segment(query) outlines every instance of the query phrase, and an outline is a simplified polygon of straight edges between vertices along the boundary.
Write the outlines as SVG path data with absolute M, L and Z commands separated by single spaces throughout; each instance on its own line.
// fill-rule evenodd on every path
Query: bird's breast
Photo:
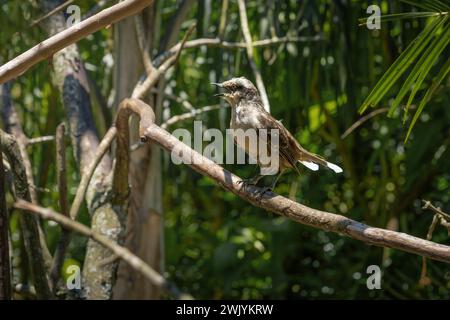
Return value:
M 233 129 L 232 133 L 235 143 L 247 153 L 250 157 L 254 159 L 258 159 L 258 147 L 257 130 L 260 126 L 258 122 L 258 111 L 256 108 L 248 107 L 238 107 L 232 109 L 232 115 L 231 119 L 230 128 Z M 256 139 L 251 139 L 252 133 L 248 131 L 249 130 L 255 130 L 254 133 Z M 241 131 L 235 131 L 238 129 L 244 130 L 245 134 Z M 254 141 L 250 142 L 249 138 Z
M 256 129 L 260 127 L 258 121 L 258 116 L 259 114 L 257 108 L 246 108 L 237 106 L 239 107 L 233 108 L 230 127 L 232 129 L 241 129 L 246 130 L 251 128 Z

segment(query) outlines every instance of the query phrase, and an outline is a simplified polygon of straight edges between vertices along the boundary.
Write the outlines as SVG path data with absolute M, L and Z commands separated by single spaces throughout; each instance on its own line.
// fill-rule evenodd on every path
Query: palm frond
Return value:
M 407 19 L 414 19 L 425 18 L 442 15 L 443 13 L 439 12 L 432 11 L 428 12 L 413 12 L 405 13 L 389 14 L 383 15 L 379 18 L 381 23 L 391 21 L 395 21 Z M 359 26 L 363 26 L 367 23 L 368 17 L 359 19 Z
M 430 22 L 426 27 L 410 44 L 402 53 L 385 73 L 368 96 L 360 107 L 359 112 L 362 113 L 370 106 L 376 106 L 387 92 L 414 61 L 421 52 L 425 49 L 427 44 L 432 40 L 436 31 L 444 24 L 446 17 L 439 17 Z
M 425 10 L 425 11 L 384 15 L 380 20 L 384 22 L 393 20 L 425 18 L 430 20 L 426 25 L 424 29 L 407 47 L 400 55 L 383 75 L 364 101 L 358 111 L 362 113 L 369 107 L 375 107 L 387 94 L 394 86 L 400 78 L 410 69 L 409 73 L 397 94 L 388 112 L 388 116 L 392 116 L 408 93 L 411 92 L 406 103 L 404 121 L 406 121 L 409 107 L 413 102 L 418 92 L 429 74 L 450 42 L 449 5 L 439 0 L 401 0 L 404 2 Z M 449 72 L 442 68 L 432 85 L 437 87 L 430 87 L 421 101 L 419 107 L 415 113 L 414 118 L 409 128 L 407 139 L 417 119 L 439 84 Z M 367 21 L 367 19 L 363 19 L 359 21 Z
M 401 1 L 423 9 L 432 11 L 443 12 L 450 10 L 450 6 L 438 0 L 401 0 Z
M 446 77 L 450 71 L 450 58 L 448 58 L 446 62 L 438 74 L 433 81 L 431 85 L 425 94 L 418 108 L 415 113 L 410 125 L 405 139 L 405 144 L 408 139 L 414 126 L 418 119 L 426 104 L 429 100 L 430 98 L 439 86 L 440 84 Z

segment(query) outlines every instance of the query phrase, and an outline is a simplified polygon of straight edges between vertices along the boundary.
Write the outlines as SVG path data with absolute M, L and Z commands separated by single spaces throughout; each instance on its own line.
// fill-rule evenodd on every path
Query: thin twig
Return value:
M 180 44 L 179 48 L 175 55 L 168 59 L 145 79 L 142 83 L 138 83 L 133 90 L 132 97 L 138 99 L 142 99 L 145 95 L 154 85 L 157 82 L 161 75 L 165 73 L 172 65 L 176 63 L 187 40 L 187 39 L 193 31 L 195 27 L 194 23 L 188 30 Z
M 422 209 L 429 209 L 435 213 L 431 224 L 428 230 L 427 235 L 427 240 L 431 240 L 435 229 L 438 223 L 447 228 L 449 234 L 450 236 L 450 215 L 442 211 L 439 207 L 435 207 L 431 202 L 426 200 L 422 200 L 424 205 L 423 205 Z M 427 261 L 426 257 L 422 257 L 422 265 L 421 276 L 419 282 L 420 286 L 426 286 L 431 284 L 431 279 L 427 275 Z
M 228 12 L 229 0 L 222 0 L 222 4 L 221 11 L 219 26 L 218 34 L 218 38 L 223 39 L 225 34 Z
M 69 0 L 65 2 L 56 7 L 52 10 L 47 13 L 41 17 L 33 21 L 31 25 L 27 28 L 32 28 L 38 24 L 42 21 L 54 14 L 62 10 L 69 5 L 75 1 L 73 0 Z
M 344 139 L 349 135 L 356 129 L 364 123 L 370 119 L 374 117 L 379 114 L 386 112 L 390 109 L 388 108 L 381 108 L 376 110 L 375 110 L 364 116 L 359 119 L 354 123 L 341 135 L 341 139 Z
M 450 215 L 444 212 L 439 208 L 434 206 L 431 202 L 426 200 L 422 200 L 424 204 L 423 207 L 423 209 L 429 209 L 440 215 L 448 221 L 450 221 Z
M 81 206 L 82 205 L 87 188 L 96 168 L 105 154 L 109 148 L 116 135 L 117 131 L 116 127 L 111 127 L 107 132 L 102 140 L 98 146 L 93 158 L 89 164 L 86 168 L 83 174 L 77 190 L 76 194 L 69 212 L 69 216 L 75 221 L 77 217 Z
M 14 205 L 15 208 L 25 210 L 25 212 L 38 214 L 40 216 L 45 219 L 54 221 L 66 228 L 90 238 L 107 248 L 111 250 L 113 254 L 119 257 L 134 269 L 142 274 L 153 284 L 161 288 L 166 290 L 172 294 L 178 299 L 187 299 L 191 298 L 190 296 L 182 293 L 172 284 L 168 282 L 165 278 L 126 248 L 119 245 L 105 236 L 99 233 L 94 231 L 86 226 L 50 209 L 38 206 L 26 201 L 18 200 Z
M 201 47 L 201 46 L 214 47 L 226 49 L 246 49 L 248 45 L 244 42 L 233 42 L 225 41 L 219 38 L 200 38 L 193 40 L 187 41 L 183 47 L 185 49 L 189 49 Z M 307 42 L 318 41 L 323 39 L 321 35 L 317 35 L 312 37 L 294 37 L 288 36 L 277 38 L 265 39 L 256 41 L 252 43 L 252 47 L 263 47 L 294 42 Z M 180 50 L 180 42 L 166 51 L 161 53 L 155 58 L 153 63 L 155 67 L 159 66 L 165 61 L 174 55 Z
M 175 12 L 170 19 L 170 21 L 168 22 L 166 30 L 160 42 L 159 51 L 165 51 L 171 46 L 176 43 L 177 38 L 180 32 L 183 22 L 185 22 L 187 14 L 193 5 L 199 1 L 191 0 L 183 0 L 178 2 L 179 4 Z
M 270 111 L 270 106 L 269 101 L 264 83 L 260 72 L 258 68 L 254 59 L 253 46 L 253 42 L 251 34 L 249 28 L 247 15 L 245 3 L 245 0 L 238 0 L 239 11 L 242 30 L 246 44 L 247 54 L 248 59 L 250 63 L 251 68 L 254 74 L 256 82 L 264 107 L 266 111 Z
M 69 217 L 69 211 L 67 199 L 67 188 L 66 165 L 66 160 L 65 127 L 65 123 L 58 124 L 56 131 L 56 163 L 57 179 L 59 198 L 59 208 L 62 214 Z M 60 276 L 60 272 L 65 256 L 66 250 L 70 241 L 70 232 L 67 228 L 62 228 L 60 238 L 57 245 L 53 259 L 52 266 L 50 270 L 50 276 L 52 283 L 54 292 L 56 292 L 57 286 Z
M 206 106 L 201 108 L 195 109 L 189 112 L 174 116 L 168 119 L 168 120 L 161 124 L 161 128 L 165 129 L 169 126 L 181 121 L 196 117 L 196 116 L 209 111 L 216 110 L 221 108 L 228 107 L 228 105 L 223 105 L 217 104 L 219 105 Z
M 55 140 L 55 137 L 51 135 L 47 136 L 44 136 L 33 138 L 28 139 L 26 145 L 29 146 L 40 143 L 50 142 Z
M 167 92 L 167 91 L 165 92 L 164 93 L 164 97 L 165 97 L 178 103 L 187 110 L 190 111 L 196 110 L 195 109 L 189 101 L 173 94 Z M 151 91 L 153 93 L 158 94 L 159 92 L 160 91 L 156 88 L 152 88 Z
M 139 47 L 141 54 L 142 59 L 147 75 L 148 76 L 154 72 L 155 68 L 152 63 L 149 51 L 149 44 L 147 40 L 146 39 L 144 32 L 144 27 L 141 16 L 137 14 L 134 18 L 136 33 Z
M 428 201 L 423 200 L 424 204 L 423 209 L 425 209 L 429 208 L 434 211 L 436 212 L 433 217 L 432 223 L 430 225 L 427 234 L 426 239 L 431 241 L 432 239 L 433 234 L 436 227 L 439 223 L 440 217 L 437 208 L 436 208 Z M 422 264 L 421 275 L 419 281 L 419 285 L 423 287 L 427 286 L 431 284 L 431 279 L 428 277 L 427 272 L 427 258 L 423 256 L 422 257 Z

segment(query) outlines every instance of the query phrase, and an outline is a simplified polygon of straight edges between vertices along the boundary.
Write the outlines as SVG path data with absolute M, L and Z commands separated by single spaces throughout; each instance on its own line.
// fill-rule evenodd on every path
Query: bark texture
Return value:
M 75 158 L 80 165 L 80 171 L 82 175 L 95 157 L 95 152 L 99 144 L 99 140 L 93 120 L 88 85 L 86 74 L 76 45 L 73 44 L 56 53 L 53 57 L 54 75 L 55 85 L 59 88 L 65 110 Z M 91 218 L 92 230 L 108 237 L 113 241 L 121 243 L 123 239 L 125 216 L 122 208 L 111 205 L 110 183 L 111 179 L 110 174 L 112 167 L 111 160 L 108 154 L 103 157 L 94 173 L 86 193 L 86 202 Z M 109 299 L 112 295 L 112 287 L 118 262 L 114 261 L 106 264 L 102 263 L 105 259 L 110 258 L 111 252 L 96 242 L 89 240 L 83 268 L 82 279 L 84 296 L 89 299 Z M 50 36 L 65 30 L 65 18 L 62 13 L 58 13 L 46 20 L 45 28 Z M 46 0 L 40 2 L 40 7 L 46 12 L 57 6 L 62 1 Z

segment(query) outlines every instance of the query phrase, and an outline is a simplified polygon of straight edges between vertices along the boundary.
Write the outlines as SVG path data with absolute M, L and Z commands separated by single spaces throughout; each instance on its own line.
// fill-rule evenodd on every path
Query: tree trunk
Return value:
M 83 173 L 92 160 L 99 143 L 98 135 L 93 120 L 87 77 L 76 45 L 73 44 L 58 52 L 53 56 L 54 76 L 54 83 L 60 90 L 69 126 L 75 159 L 80 165 L 80 172 Z M 98 165 L 90 182 L 85 199 L 91 218 L 91 226 L 93 230 L 107 236 L 115 242 L 122 242 L 124 230 L 125 215 L 122 209 L 116 206 L 112 206 L 110 202 L 111 171 L 112 165 L 110 157 L 107 153 Z M 111 258 L 111 252 L 96 242 L 89 240 L 83 268 L 82 280 L 85 297 L 89 299 L 110 299 L 112 295 L 112 288 L 118 261 L 104 262 Z M 52 35 L 65 29 L 66 23 L 63 13 L 56 13 L 46 20 L 45 27 L 48 34 Z M 39 2 L 43 12 L 48 12 L 62 2 L 57 0 L 46 0 Z
M 161 224 L 161 214 L 162 210 L 161 197 L 161 185 L 160 170 L 156 168 L 160 165 L 159 150 L 145 145 L 132 153 L 130 159 L 130 182 L 131 186 L 130 203 L 127 222 L 127 228 L 125 245 L 159 273 L 161 269 L 160 254 Z M 152 6 L 142 12 L 142 16 L 131 17 L 115 25 L 115 60 L 114 87 L 116 91 L 115 107 L 124 99 L 131 96 L 133 89 L 145 70 L 143 65 L 137 38 L 134 19 L 141 18 L 145 21 L 146 39 L 151 49 L 154 32 L 156 5 Z M 114 290 L 114 299 L 157 299 L 159 295 L 159 289 L 146 280 L 142 275 L 133 271 L 127 264 L 120 261 L 117 280 Z M 130 145 L 133 145 L 139 141 L 137 119 L 133 117 L 130 124 Z

